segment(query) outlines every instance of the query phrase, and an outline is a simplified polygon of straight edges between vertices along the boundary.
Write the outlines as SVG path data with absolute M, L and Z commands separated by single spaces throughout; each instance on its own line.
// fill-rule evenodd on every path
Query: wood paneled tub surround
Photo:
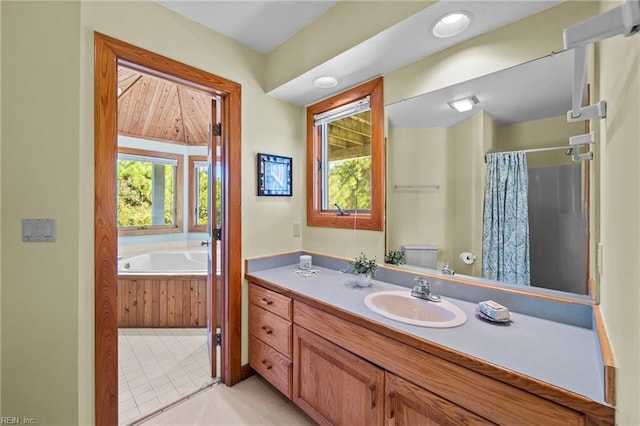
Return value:
M 206 282 L 207 278 L 206 259 L 206 252 L 175 252 L 148 253 L 120 260 L 118 266 L 118 327 L 123 328 L 191 328 L 206 327 Z

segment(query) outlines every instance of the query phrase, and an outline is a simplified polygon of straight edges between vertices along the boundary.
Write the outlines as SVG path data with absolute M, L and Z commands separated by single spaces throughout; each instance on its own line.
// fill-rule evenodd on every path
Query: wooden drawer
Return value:
M 291 400 L 292 364 L 290 360 L 274 349 L 253 336 L 249 336 L 249 359 L 250 365 L 257 373 L 268 381 Z
M 251 304 L 249 310 L 249 333 L 280 352 L 291 360 L 292 354 L 292 323 L 282 318 L 255 305 Z
M 283 296 L 277 293 L 254 284 L 250 282 L 249 287 L 249 302 L 261 307 L 287 320 L 292 321 L 292 301 L 289 297 Z

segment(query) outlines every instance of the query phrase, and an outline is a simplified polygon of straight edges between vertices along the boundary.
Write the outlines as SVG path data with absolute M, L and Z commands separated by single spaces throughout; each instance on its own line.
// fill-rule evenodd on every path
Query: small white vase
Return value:
M 362 273 L 357 276 L 357 278 L 356 282 L 359 287 L 367 287 L 371 285 L 372 284 L 370 275 L 362 274 Z

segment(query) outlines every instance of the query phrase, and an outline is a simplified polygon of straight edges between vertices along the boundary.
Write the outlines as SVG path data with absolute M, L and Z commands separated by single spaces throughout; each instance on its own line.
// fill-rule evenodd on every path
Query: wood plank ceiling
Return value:
M 205 93 L 120 65 L 118 69 L 118 134 L 134 137 L 188 145 L 207 145 L 207 125 L 211 120 L 212 103 L 213 97 Z M 332 122 L 329 127 L 329 140 L 330 158 L 336 160 L 370 155 L 370 110 Z
M 205 93 L 194 90 L 169 81 L 122 66 L 118 66 L 118 134 L 134 137 L 188 145 L 207 145 L 207 127 L 211 119 L 212 103 L 213 97 Z

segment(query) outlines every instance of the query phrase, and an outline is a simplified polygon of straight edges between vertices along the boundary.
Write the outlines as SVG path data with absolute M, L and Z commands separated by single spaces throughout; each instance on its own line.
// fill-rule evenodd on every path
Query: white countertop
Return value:
M 319 272 L 308 277 L 301 276 L 293 272 L 298 269 L 296 264 L 251 272 L 251 275 L 305 296 L 445 347 L 584 396 L 598 403 L 605 404 L 602 373 L 596 336 L 593 330 L 512 312 L 509 325 L 491 323 L 478 318 L 475 313 L 476 304 L 447 297 L 442 298 L 459 306 L 467 315 L 467 322 L 460 327 L 442 329 L 414 326 L 389 319 L 370 310 L 364 303 L 364 297 L 371 292 L 394 290 L 408 290 L 407 288 L 375 280 L 371 287 L 361 288 L 353 284 L 355 276 L 313 265 Z

